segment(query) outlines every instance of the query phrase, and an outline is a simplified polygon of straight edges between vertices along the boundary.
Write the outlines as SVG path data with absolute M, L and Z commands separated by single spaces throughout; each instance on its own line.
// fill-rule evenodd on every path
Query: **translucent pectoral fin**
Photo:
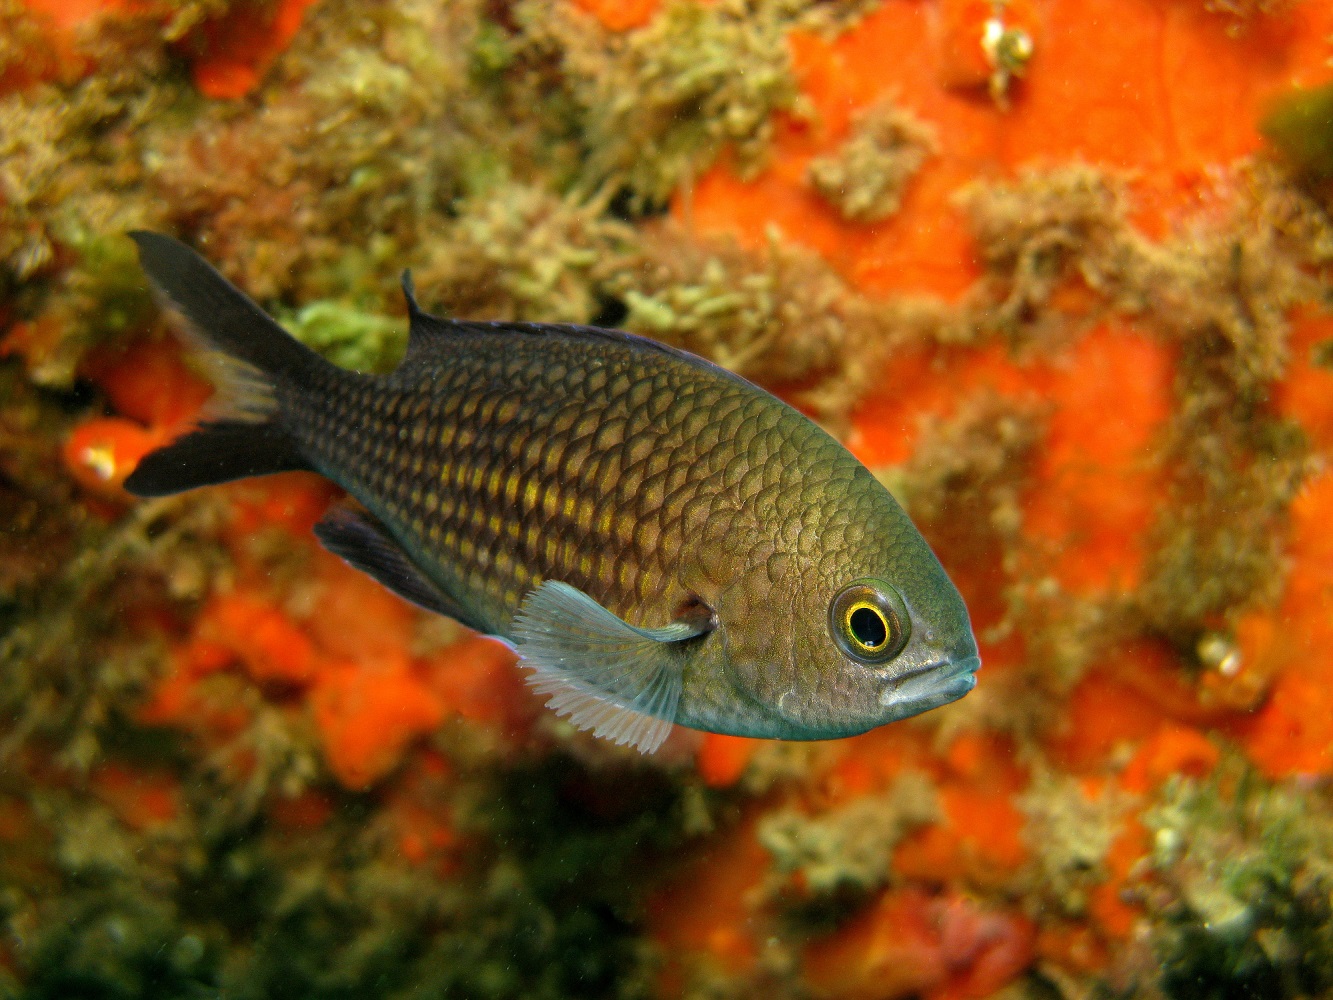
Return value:
M 527 680 L 539 693 L 552 695 L 546 704 L 576 726 L 618 743 L 632 745 L 646 754 L 658 748 L 670 731 L 682 690 L 682 642 L 702 635 L 710 628 L 706 623 L 677 621 L 660 628 L 645 629 L 632 626 L 576 588 L 557 581 L 546 581 L 526 596 L 511 629 L 524 665 L 533 672 Z

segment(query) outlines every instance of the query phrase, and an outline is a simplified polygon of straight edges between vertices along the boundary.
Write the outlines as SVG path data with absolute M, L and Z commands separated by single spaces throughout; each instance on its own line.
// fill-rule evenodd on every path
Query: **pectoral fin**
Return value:
M 670 731 L 682 691 L 683 652 L 680 643 L 706 633 L 710 625 L 699 621 L 677 621 L 660 628 L 645 629 L 632 626 L 576 588 L 557 581 L 546 581 L 528 594 L 514 620 L 512 632 L 524 665 L 532 671 L 527 681 L 540 693 L 552 695 L 546 704 L 576 726 L 620 744 L 628 744 L 648 754 L 658 748 Z

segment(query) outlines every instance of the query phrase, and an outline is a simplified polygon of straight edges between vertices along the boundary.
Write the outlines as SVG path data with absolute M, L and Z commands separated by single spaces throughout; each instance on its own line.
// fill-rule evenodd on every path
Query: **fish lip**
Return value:
M 956 658 L 949 656 L 924 664 L 894 678 L 895 688 L 905 682 L 923 675 L 936 674 L 939 680 L 949 679 L 965 672 L 976 673 L 981 667 L 981 657 L 975 653 L 969 656 Z
M 943 661 L 947 663 L 951 662 L 953 666 L 941 679 L 952 679 L 964 673 L 976 674 L 981 666 L 981 659 L 978 654 L 974 654 L 957 660 Z
M 925 665 L 895 680 L 893 684 L 884 688 L 879 699 L 882 706 L 893 710 L 895 718 L 902 718 L 957 700 L 973 689 L 981 662 L 979 655 L 974 654 L 956 659 L 949 657 Z

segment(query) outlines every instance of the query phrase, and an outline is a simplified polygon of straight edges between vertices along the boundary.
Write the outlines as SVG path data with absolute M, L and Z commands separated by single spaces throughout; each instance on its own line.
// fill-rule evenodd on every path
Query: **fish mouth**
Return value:
M 972 690 L 976 683 L 976 674 L 981 665 L 980 657 L 976 654 L 958 659 L 945 659 L 925 665 L 898 679 L 880 693 L 880 704 L 891 711 L 890 721 L 908 717 L 957 700 Z

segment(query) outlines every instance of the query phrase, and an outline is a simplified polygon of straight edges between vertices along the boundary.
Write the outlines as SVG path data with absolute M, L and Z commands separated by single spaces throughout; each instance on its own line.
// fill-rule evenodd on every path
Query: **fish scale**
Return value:
M 431 553 L 424 568 L 458 598 L 476 606 L 487 628 L 503 634 L 526 591 L 546 577 L 567 580 L 634 624 L 662 624 L 691 591 L 680 566 L 681 543 L 692 531 L 743 537 L 761 534 L 757 519 L 740 517 L 747 494 L 761 492 L 764 478 L 745 454 L 723 447 L 729 428 L 739 441 L 780 425 L 780 414 L 765 415 L 743 385 L 718 372 L 710 385 L 682 385 L 669 369 L 673 356 L 588 335 L 580 346 L 583 368 L 557 362 L 551 370 L 541 333 L 487 331 L 455 337 L 447 366 L 404 367 L 388 381 L 330 370 L 316 389 L 282 399 L 291 426 L 318 469 L 336 478 L 419 552 Z M 697 572 L 697 582 L 725 577 L 725 557 Z M 469 396 L 468 386 L 502 387 Z M 613 554 L 626 548 L 636 558 L 618 561 Z M 428 493 L 446 498 L 444 504 L 423 502 Z M 655 488 L 643 488 L 651 476 L 659 477 Z M 718 502 L 723 497 L 737 497 L 739 505 Z
M 323 544 L 406 598 L 512 642 L 552 707 L 600 735 L 652 750 L 675 722 L 718 732 L 797 739 L 845 736 L 952 701 L 972 688 L 979 661 L 965 606 L 935 556 L 890 495 L 845 448 L 793 408 L 731 373 L 678 350 L 615 331 L 542 324 L 454 322 L 423 314 L 407 290 L 411 325 L 407 355 L 392 375 L 372 376 L 337 369 L 299 344 L 191 251 L 167 237 L 138 233 L 141 260 L 160 291 L 187 316 L 207 345 L 227 356 L 216 418 L 145 458 L 125 485 L 141 495 L 162 495 L 228 479 L 298 468 L 314 469 L 342 486 L 366 509 L 333 509 L 315 528 Z

